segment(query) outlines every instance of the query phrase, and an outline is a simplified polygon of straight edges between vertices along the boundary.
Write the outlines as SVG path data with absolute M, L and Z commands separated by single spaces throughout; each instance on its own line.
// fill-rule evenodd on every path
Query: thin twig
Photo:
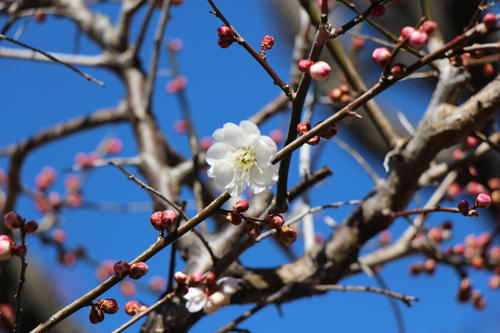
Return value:
M 175 231 L 170 233 L 165 237 L 160 237 L 146 250 L 129 263 L 141 262 L 140 261 L 144 262 L 148 260 L 167 246 L 171 244 L 195 227 L 200 223 L 210 216 L 226 202 L 230 197 L 229 192 L 224 192 L 201 211 L 191 219 L 182 225 Z M 41 324 L 31 331 L 31 333 L 38 333 L 46 331 L 75 312 L 84 307 L 89 305 L 95 298 L 101 295 L 121 281 L 123 278 L 116 275 L 109 278 L 89 292 L 71 303 L 51 316 L 47 321 Z
M 341 285 L 319 285 L 310 287 L 312 289 L 318 291 L 327 291 L 331 290 L 340 291 L 355 291 L 375 293 L 385 295 L 390 297 L 401 301 L 410 308 L 413 301 L 418 301 L 417 297 L 406 295 L 389 290 L 370 286 Z
M 398 305 L 395 300 L 391 297 L 387 297 L 394 314 L 398 328 L 398 332 L 401 333 L 405 333 L 406 329 L 405 328 L 404 322 L 401 311 Z M 383 288 L 387 290 L 389 289 L 388 285 L 386 283 L 382 278 L 380 274 L 376 272 L 374 272 L 374 276 L 378 284 Z M 407 303 L 405 302 L 406 305 L 410 307 L 411 303 Z
M 13 328 L 14 333 L 21 332 L 21 322 L 22 324 L 21 318 L 23 310 L 21 297 L 25 281 L 26 281 L 26 270 L 28 265 L 26 259 L 27 250 L 26 237 L 26 231 L 21 227 L 21 250 L 19 255 L 21 266 L 20 276 L 17 291 L 14 298 L 16 302 L 15 319 L 14 330 Z
M 127 171 L 124 167 L 120 165 L 115 163 L 114 161 L 110 161 L 109 164 L 114 166 L 118 168 L 121 172 L 127 176 L 127 178 L 139 185 L 143 189 L 155 195 L 174 208 L 179 214 L 183 216 L 184 219 L 189 220 L 189 217 L 182 208 L 167 198 L 157 190 L 148 185 L 141 181 L 135 176 Z
M 175 292 L 170 292 L 156 302 L 145 310 L 139 313 L 130 319 L 125 323 L 111 333 L 118 333 L 122 332 L 129 327 L 142 318 L 150 313 L 161 305 L 170 300 L 175 296 Z
M 264 69 L 271 77 L 276 85 L 278 85 L 288 98 L 292 100 L 296 97 L 289 85 L 285 83 L 268 63 L 265 57 L 263 57 L 249 45 L 246 41 L 230 23 L 224 15 L 220 11 L 212 0 L 207 0 L 210 5 L 211 6 L 216 17 L 220 19 L 225 25 L 231 28 L 236 38 L 236 42 L 245 48 L 250 54 Z
M 361 155 L 358 151 L 353 148 L 343 141 L 337 138 L 334 138 L 334 140 L 340 147 L 346 151 L 361 165 L 376 184 L 378 184 L 381 180 L 381 179 L 376 173 L 373 169 L 368 163 Z
M 52 55 L 48 53 L 36 48 L 8 37 L 0 33 L 0 39 L 6 40 L 15 44 L 31 50 L 37 53 L 41 54 L 55 62 L 59 63 L 65 66 L 75 72 L 79 74 L 88 80 L 93 82 L 103 87 L 106 85 L 101 81 L 92 77 L 92 76 L 78 69 L 72 65 L 60 60 Z
M 192 229 L 192 231 L 198 238 L 201 241 L 205 248 L 208 252 L 214 265 L 217 263 L 218 259 L 214 253 L 209 243 L 208 242 L 198 230 L 194 229 Z

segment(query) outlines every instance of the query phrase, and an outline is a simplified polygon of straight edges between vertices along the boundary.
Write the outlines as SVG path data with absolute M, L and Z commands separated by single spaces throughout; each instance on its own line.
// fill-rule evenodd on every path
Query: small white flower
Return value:
M 223 128 L 217 129 L 213 134 L 214 143 L 207 151 L 207 162 L 210 166 L 208 172 L 208 176 L 212 177 L 218 186 L 226 190 L 230 191 L 231 196 L 236 196 L 242 193 L 247 185 L 249 186 L 253 193 L 259 193 L 273 186 L 277 179 L 277 167 L 270 162 L 277 152 L 277 147 L 274 141 L 270 137 L 261 135 L 260 131 L 256 125 L 249 121 L 241 121 L 239 126 L 233 123 L 226 123 Z
M 239 286 L 240 280 L 230 277 L 226 277 L 218 280 L 216 284 L 221 289 L 209 295 L 200 288 L 194 287 L 189 288 L 188 292 L 184 297 L 186 300 L 186 307 L 189 312 L 194 313 L 203 309 L 205 313 L 210 314 L 215 312 L 222 306 L 229 304 L 231 295 L 237 292 L 240 288 Z

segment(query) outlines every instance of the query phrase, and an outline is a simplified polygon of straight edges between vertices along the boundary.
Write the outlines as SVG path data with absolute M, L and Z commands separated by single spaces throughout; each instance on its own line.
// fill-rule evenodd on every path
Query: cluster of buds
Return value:
M 349 103 L 352 101 L 353 97 L 351 93 L 351 90 L 348 85 L 344 84 L 343 84 L 336 88 L 335 88 L 331 90 L 330 89 L 329 96 L 332 101 L 333 102 L 345 104 Z
M 131 264 L 125 261 L 119 261 L 114 264 L 113 269 L 115 275 L 121 278 L 128 276 L 132 279 L 138 279 L 145 275 L 148 271 L 148 265 L 143 262 L 138 262 Z
M 54 169 L 50 167 L 46 167 L 36 176 L 35 180 L 35 184 L 38 190 L 44 192 L 42 191 L 46 191 L 49 187 L 53 185 L 56 179 L 56 173 Z
M 439 226 L 430 228 L 427 232 L 427 237 L 437 243 L 440 243 L 445 241 L 451 238 L 453 225 L 451 221 L 445 221 Z
M 157 211 L 152 214 L 150 218 L 150 221 L 152 225 L 156 230 L 161 231 L 162 231 L 172 225 L 177 219 L 177 214 L 175 211 L 171 210 L 166 210 L 162 211 Z
M 134 316 L 148 309 L 148 306 L 143 304 L 141 305 L 138 301 L 132 300 L 126 303 L 124 307 L 124 311 L 127 312 L 125 313 L 131 316 Z
M 275 39 L 273 36 L 267 35 L 263 37 L 263 38 L 261 41 L 260 56 L 265 57 L 265 52 L 268 50 L 272 49 L 273 45 L 274 45 Z
M 317 145 L 320 141 L 320 137 L 323 137 L 325 139 L 329 139 L 335 136 L 338 132 L 338 128 L 337 124 L 334 123 L 321 131 L 318 135 L 314 136 L 307 141 L 307 144 L 312 145 Z M 311 128 L 310 123 L 306 122 L 301 122 L 297 125 L 296 130 L 299 136 L 301 136 L 308 132 Z M 320 124 L 321 122 L 316 124 L 316 126 Z
M 331 72 L 331 68 L 329 64 L 323 61 L 314 62 L 310 60 L 306 59 L 300 59 L 297 65 L 300 71 L 305 73 L 309 73 L 314 80 L 321 81 L 326 80 Z
M 273 214 L 269 215 L 264 219 L 262 220 L 246 216 L 242 213 L 246 212 L 249 208 L 249 202 L 246 200 L 238 200 L 233 206 L 231 211 L 224 211 L 226 214 L 226 220 L 233 225 L 240 225 L 244 220 L 245 222 L 246 232 L 250 238 L 255 239 L 262 233 L 264 227 L 266 226 L 271 229 L 275 229 L 277 232 L 278 238 L 283 244 L 288 246 L 294 243 L 298 234 L 295 229 L 286 225 L 284 219 L 281 215 Z
M 487 208 L 490 206 L 492 201 L 491 196 L 485 193 L 480 193 L 476 196 L 474 204 L 472 208 L 469 208 L 469 203 L 465 200 L 460 200 L 457 205 L 457 207 L 460 213 L 465 216 L 478 216 L 478 215 L 475 209 L 478 208 Z
M 457 294 L 457 300 L 461 303 L 466 303 L 471 301 L 473 305 L 477 310 L 481 310 L 485 308 L 486 304 L 486 300 L 479 290 L 472 291 L 472 281 L 467 277 L 460 280 L 459 288 Z
M 183 295 L 186 300 L 186 307 L 188 311 L 194 313 L 203 310 L 207 313 L 212 313 L 216 311 L 222 306 L 229 304 L 231 295 L 237 292 L 240 288 L 239 286 L 240 280 L 229 277 L 225 277 L 217 280 L 214 272 L 207 272 L 206 274 L 198 273 L 193 273 L 188 277 L 182 272 L 176 272 L 173 277 L 177 284 L 175 292 L 179 296 Z
M 103 156 L 110 155 L 118 154 L 122 151 L 123 147 L 123 143 L 120 139 L 115 137 L 111 137 L 106 139 L 101 142 L 98 148 L 99 153 Z
M 488 180 L 484 185 L 476 181 L 471 181 L 463 188 L 459 183 L 455 183 L 451 184 L 447 190 L 447 193 L 450 198 L 453 199 L 461 194 L 465 191 L 469 194 L 476 197 L 477 202 L 479 199 L 478 205 L 485 205 L 489 203 L 493 205 L 500 205 L 500 177 L 493 177 Z M 458 203 L 463 207 L 464 211 L 468 204 L 467 202 L 463 203 Z M 475 173 L 474 169 L 469 169 L 469 173 Z M 481 193 L 481 195 L 478 199 L 478 197 Z
M 433 275 L 435 271 L 437 266 L 436 260 L 432 258 L 428 258 L 423 262 L 418 262 L 414 263 L 409 266 L 409 271 L 411 275 L 415 276 L 420 274 L 421 273 L 425 273 L 429 275 Z
M 69 175 L 65 180 L 65 184 L 66 194 L 65 203 L 70 207 L 78 207 L 82 205 L 83 201 L 83 197 L 81 189 L 81 180 L 80 176 L 76 175 Z
M 99 299 L 98 301 L 92 304 L 90 308 L 89 319 L 92 324 L 96 324 L 103 321 L 105 317 L 104 313 L 109 314 L 115 314 L 119 309 L 118 302 L 114 299 Z
M 222 48 L 226 48 L 230 46 L 235 40 L 235 37 L 233 31 L 230 27 L 226 26 L 222 26 L 217 29 L 217 34 L 219 38 L 216 43 Z
M 20 216 L 14 211 L 10 211 L 4 215 L 3 219 L 5 227 L 12 230 L 19 229 L 25 233 L 34 233 L 38 228 L 38 223 L 34 221 L 26 222 L 26 219 Z M 13 255 L 17 255 L 23 257 L 26 253 L 26 247 L 22 245 L 17 245 L 12 238 L 7 235 L 1 234 L 0 237 L 0 261 L 8 260 L 12 258 Z

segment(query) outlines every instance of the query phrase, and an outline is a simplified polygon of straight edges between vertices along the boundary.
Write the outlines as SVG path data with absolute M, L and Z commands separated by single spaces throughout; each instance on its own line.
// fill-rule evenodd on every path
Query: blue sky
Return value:
M 209 11 L 208 3 L 201 1 L 187 1 L 184 5 L 175 8 L 166 35 L 168 39 L 181 38 L 185 45 L 179 55 L 181 71 L 189 80 L 187 91 L 199 135 L 207 136 L 228 121 L 237 122 L 246 119 L 280 92 L 265 73 L 243 49 L 234 45 L 227 49 L 219 49 L 215 29 L 221 24 Z M 59 65 L 0 59 L 0 90 L 2 94 L 2 121 L 0 125 L 0 148 L 13 143 L 54 124 L 105 107 L 116 105 L 124 93 L 123 86 L 112 73 L 101 70 L 82 68 L 106 83 L 106 88 L 98 87 Z M 422 258 L 412 257 L 387 265 L 381 274 L 393 290 L 419 297 L 421 301 L 411 308 L 400 306 L 408 333 L 426 332 L 466 332 L 480 328 L 482 332 L 499 332 L 498 309 L 500 298 L 486 288 L 487 275 L 481 272 L 471 272 L 475 287 L 483 290 L 488 299 L 487 308 L 481 312 L 475 311 L 471 305 L 460 305 L 454 300 L 459 280 L 451 269 L 439 266 L 434 276 L 410 277 L 407 272 L 408 264 Z M 396 332 L 396 324 L 387 299 L 378 294 L 332 292 L 325 296 L 302 300 L 282 306 L 284 316 L 280 318 L 276 308 L 270 306 L 240 326 L 254 332 L 272 331 L 283 332 L 302 332 L 306 330 L 346 332 Z M 64 211 L 61 227 L 68 233 L 68 246 L 85 244 L 91 257 L 100 260 L 130 260 L 155 240 L 156 234 L 148 224 L 149 212 L 113 214 L 86 210 Z M 84 132 L 38 150 L 29 156 L 23 169 L 22 180 L 28 186 L 33 186 L 35 175 L 48 165 L 62 171 L 73 163 L 75 152 L 91 152 L 105 136 L 117 136 L 125 142 L 122 156 L 133 156 L 136 151 L 129 125 L 115 125 Z M 252 46 L 258 46 L 263 35 L 270 34 L 276 37 L 275 46 L 268 56 L 269 62 L 283 78 L 288 79 L 291 45 L 280 35 L 281 31 L 266 0 L 226 2 L 220 8 Z M 312 197 L 313 204 L 321 204 L 343 200 L 363 198 L 372 185 L 370 179 L 348 154 L 329 142 L 319 165 L 328 164 L 335 174 L 319 186 Z M 57 265 L 54 250 L 45 248 L 34 237 L 30 244 L 30 259 L 47 268 L 47 275 L 57 283 L 62 303 L 66 304 L 97 285 L 93 269 L 80 262 L 72 269 Z M 92 172 L 84 189 L 85 197 L 94 202 L 145 202 L 149 197 L 114 168 L 105 167 Z M 20 40 L 47 51 L 72 53 L 75 28 L 66 20 L 50 17 L 45 23 L 31 22 Z M 379 102 L 387 108 L 406 112 L 410 120 L 418 121 L 430 94 L 423 85 L 405 83 L 384 93 Z M 187 139 L 174 132 L 172 123 L 181 117 L 176 99 L 163 90 L 168 77 L 159 77 L 154 102 L 160 125 L 173 145 L 180 151 L 187 153 Z M 287 261 L 279 251 L 268 239 L 243 255 L 242 263 L 254 267 L 271 267 Z M 429 219 L 429 225 L 437 225 L 449 218 L 455 222 L 456 232 L 450 244 L 458 242 L 468 233 L 479 233 L 485 230 L 487 214 L 476 220 L 440 214 Z M 193 332 L 212 332 L 250 307 L 246 305 L 226 307 L 214 315 L 206 317 L 193 328 Z M 108 316 L 102 324 L 92 326 L 87 319 L 87 310 L 81 310 L 74 318 L 91 332 L 108 332 L 122 324 L 128 317 L 122 313 Z M 146 283 L 152 275 L 167 275 L 168 251 L 164 251 L 150 261 L 150 273 L 145 278 Z M 342 129 L 339 136 L 359 149 L 383 176 L 380 158 L 363 150 L 362 146 Z M 30 199 L 22 196 L 17 211 L 30 219 L 40 218 Z M 341 282 L 348 284 L 376 285 L 375 281 L 362 274 Z M 339 222 L 348 215 L 351 207 L 325 212 Z M 267 135 L 273 128 L 286 126 L 286 118 L 279 118 L 261 128 Z M 94 54 L 99 50 L 88 39 L 82 38 L 82 54 Z M 398 219 L 390 229 L 397 235 L 407 227 L 406 222 Z M 157 296 L 147 292 L 140 292 L 136 298 L 152 304 Z M 114 17 L 115 5 L 103 5 L 95 8 Z M 61 172 L 53 190 L 63 191 L 65 173 Z M 117 298 L 122 305 L 126 299 L 116 289 L 104 296 Z M 316 218 L 319 230 L 327 234 L 328 230 L 320 213 Z M 291 185 L 297 180 L 296 163 L 291 172 Z M 160 69 L 169 69 L 164 53 L 160 63 Z M 149 30 L 145 45 L 151 45 L 153 30 Z M 300 253 L 303 244 L 299 242 L 293 247 Z M 0 166 L 6 167 L 6 159 L 0 159 Z M 370 47 L 361 54 L 368 57 Z M 147 65 L 149 52 L 144 52 Z M 13 47 L 2 41 L 2 46 Z M 186 190 L 185 198 L 191 198 Z

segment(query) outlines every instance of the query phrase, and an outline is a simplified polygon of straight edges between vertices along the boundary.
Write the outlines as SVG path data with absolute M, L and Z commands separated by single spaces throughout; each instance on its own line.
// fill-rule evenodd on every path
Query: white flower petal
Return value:
M 224 132 L 224 142 L 231 145 L 235 147 L 241 147 L 245 144 L 246 140 L 245 133 L 240 127 L 233 123 L 226 123 L 223 128 Z
M 201 289 L 197 288 L 189 288 L 188 293 L 183 297 L 187 300 L 186 304 L 186 308 L 189 312 L 193 313 L 202 310 L 205 306 L 207 302 L 207 296 Z
M 226 277 L 219 279 L 217 282 L 217 284 L 222 286 L 222 292 L 227 295 L 231 295 L 235 293 L 241 289 L 242 288 L 238 285 L 242 282 L 240 281 L 242 280 L 231 277 Z
M 264 191 L 273 185 L 277 177 L 276 171 L 276 167 L 270 163 L 277 151 L 276 145 L 272 139 L 266 136 L 262 136 L 257 126 L 249 121 L 242 121 L 239 126 L 232 123 L 226 123 L 223 128 L 215 131 L 213 135 L 215 143 L 211 146 L 207 152 L 207 162 L 210 166 L 207 173 L 209 177 L 214 178 L 215 183 L 220 187 L 230 192 L 231 196 L 237 196 L 244 192 L 245 188 L 248 186 L 256 193 Z
M 261 136 L 260 130 L 258 128 L 253 122 L 246 120 L 240 122 L 240 126 L 245 132 L 246 135 L 250 135 L 253 134 L 259 137 Z
M 215 162 L 215 160 L 223 159 L 234 150 L 234 148 L 227 144 L 223 142 L 219 142 L 214 144 L 207 150 L 206 157 L 207 163 L 212 166 Z
M 215 143 L 216 142 L 220 142 L 224 140 L 224 130 L 222 128 L 218 128 L 220 129 L 215 130 L 212 136 Z
M 210 169 L 208 175 L 213 177 L 218 186 L 225 188 L 233 182 L 234 172 L 232 169 L 232 164 L 226 160 L 216 160 L 212 167 Z

